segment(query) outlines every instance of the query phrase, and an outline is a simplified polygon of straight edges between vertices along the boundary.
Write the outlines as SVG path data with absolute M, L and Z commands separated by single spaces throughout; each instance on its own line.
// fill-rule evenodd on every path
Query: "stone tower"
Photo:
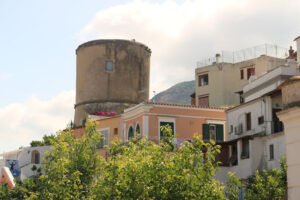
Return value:
M 96 112 L 116 112 L 117 114 L 121 113 L 124 109 L 135 105 L 149 99 L 149 88 L 150 62 L 151 50 L 145 45 L 134 41 L 124 40 L 94 40 L 82 44 L 76 49 L 77 60 L 76 83 L 76 98 L 74 123 L 76 127 L 84 124 L 86 114 L 92 114 Z

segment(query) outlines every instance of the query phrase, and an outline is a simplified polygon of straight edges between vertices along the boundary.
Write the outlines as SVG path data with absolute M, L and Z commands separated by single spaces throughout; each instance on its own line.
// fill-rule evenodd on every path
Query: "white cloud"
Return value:
M 0 81 L 1 79 L 4 80 L 9 79 L 12 75 L 8 73 L 1 73 L 0 76 Z
M 4 107 L 0 108 L 0 152 L 17 149 L 21 146 L 28 146 L 32 140 L 39 140 L 46 134 L 56 133 L 58 130 L 66 128 L 67 124 L 73 119 L 75 95 L 75 91 L 64 91 L 49 100 L 41 100 L 35 95 L 33 95 L 24 102 L 11 104 Z
M 265 43 L 273 43 L 287 47 L 293 43 L 292 40 L 300 34 L 298 18 L 300 18 L 300 13 L 298 9 L 300 6 L 300 1 L 292 1 L 278 0 L 274 1 L 262 0 L 212 0 L 186 1 L 182 3 L 177 3 L 171 0 L 160 3 L 154 3 L 150 1 L 142 1 L 136 0 L 131 2 L 99 11 L 91 21 L 80 31 L 79 36 L 81 42 L 88 40 L 97 38 L 106 39 L 116 38 L 135 39 L 149 46 L 153 50 L 151 61 L 151 91 L 161 91 L 177 82 L 194 79 L 195 62 L 203 58 L 214 56 L 214 54 L 223 50 L 234 50 L 253 46 Z

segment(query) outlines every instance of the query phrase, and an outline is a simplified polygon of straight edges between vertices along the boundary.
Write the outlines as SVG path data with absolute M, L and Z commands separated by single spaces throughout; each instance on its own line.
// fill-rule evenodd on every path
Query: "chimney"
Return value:
M 289 51 L 289 55 L 288 59 L 295 59 L 294 50 L 293 50 L 291 45 Z
M 300 36 L 299 36 L 293 40 L 296 42 L 297 53 L 297 57 L 298 67 L 300 63 Z

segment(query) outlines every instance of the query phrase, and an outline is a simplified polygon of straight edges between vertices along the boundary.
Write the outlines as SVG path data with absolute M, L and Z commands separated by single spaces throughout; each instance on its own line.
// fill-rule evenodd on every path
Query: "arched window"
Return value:
M 136 131 L 135 131 L 137 136 L 140 136 L 141 131 L 140 130 L 140 126 L 138 122 L 136 126 Z
M 130 126 L 128 130 L 128 140 L 132 139 L 134 136 L 134 130 L 132 126 Z
M 36 164 L 40 164 L 40 154 L 38 150 L 34 150 L 33 152 L 32 150 L 32 154 L 31 163 Z

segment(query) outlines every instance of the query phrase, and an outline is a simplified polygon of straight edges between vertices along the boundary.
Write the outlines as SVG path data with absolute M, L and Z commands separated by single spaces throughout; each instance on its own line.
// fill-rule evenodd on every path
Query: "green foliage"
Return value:
M 40 176 L 39 180 L 41 186 L 38 191 L 33 192 L 30 199 L 93 199 L 93 189 L 97 179 L 95 178 L 100 176 L 101 157 L 97 153 L 97 145 L 101 140 L 101 134 L 96 131 L 96 124 L 92 122 L 86 122 L 86 135 L 79 139 L 74 138 L 71 129 L 68 129 L 58 134 L 52 147 L 50 152 L 46 153 L 42 167 L 46 175 Z
M 244 185 L 242 184 L 240 179 L 236 177 L 234 173 L 229 172 L 228 174 L 229 178 L 228 182 L 227 180 L 226 194 L 228 198 L 228 199 L 233 200 L 237 200 L 239 199 L 239 195 L 240 189 L 244 187 Z
M 284 157 L 281 161 L 281 168 L 279 169 L 265 170 L 261 173 L 257 170 L 253 178 L 249 179 L 247 187 L 247 190 L 245 198 L 247 200 L 252 200 L 257 199 L 266 200 L 283 199 L 287 189 L 286 173 L 287 167 L 286 162 Z
M 194 136 L 191 142 L 185 142 L 180 149 L 174 149 L 174 139 L 168 128 L 166 128 L 161 145 L 157 145 L 144 139 L 140 140 L 135 143 L 129 141 L 128 146 L 120 146 L 119 141 L 111 144 L 109 150 L 111 153 L 110 161 L 105 163 L 102 170 L 101 177 L 96 186 L 96 199 L 226 199 L 224 191 L 225 187 L 223 184 L 213 178 L 215 174 L 218 164 L 215 160 L 215 155 L 220 151 L 218 145 L 203 142 L 199 137 Z
M 41 141 L 32 141 L 30 144 L 31 147 L 44 146 L 46 146 L 53 145 L 56 137 L 56 136 L 52 134 L 48 136 L 46 135 L 43 136 L 43 140 Z
M 179 149 L 175 148 L 175 138 L 169 126 L 163 127 L 163 136 L 159 145 L 145 139 L 134 138 L 125 145 L 119 140 L 110 144 L 108 151 L 110 156 L 108 160 L 102 159 L 97 153 L 97 145 L 101 140 L 101 134 L 96 131 L 96 124 L 92 122 L 86 122 L 86 135 L 79 139 L 75 139 L 71 129 L 60 132 L 55 139 L 51 151 L 46 154 L 42 167 L 46 174 L 40 176 L 40 168 L 35 167 L 31 168 L 37 173 L 35 177 L 27 178 L 22 184 L 19 180 L 15 188 L 9 190 L 5 184 L 0 186 L 0 198 L 5 200 L 12 199 L 46 200 L 67 199 L 84 199 L 88 200 L 97 199 L 164 199 L 168 200 L 179 199 L 200 199 L 213 200 L 238 199 L 239 190 L 243 186 L 238 178 L 233 174 L 229 172 L 229 180 L 226 185 L 214 179 L 219 164 L 214 158 L 220 151 L 220 147 L 213 142 L 205 144 L 197 135 L 190 141 L 186 141 Z M 283 160 L 281 169 L 266 171 L 261 174 L 257 173 L 248 183 L 246 199 L 280 199 L 286 190 L 286 165 Z
M 26 180 L 22 183 L 20 180 L 16 180 L 16 185 L 13 189 L 9 189 L 7 188 L 7 184 L 4 184 L 0 185 L 0 199 L 3 200 L 24 200 L 29 198 L 30 195 L 31 197 L 32 191 L 38 191 L 39 189 L 40 184 L 39 183 L 38 177 L 31 177 L 33 178 L 24 179 Z

